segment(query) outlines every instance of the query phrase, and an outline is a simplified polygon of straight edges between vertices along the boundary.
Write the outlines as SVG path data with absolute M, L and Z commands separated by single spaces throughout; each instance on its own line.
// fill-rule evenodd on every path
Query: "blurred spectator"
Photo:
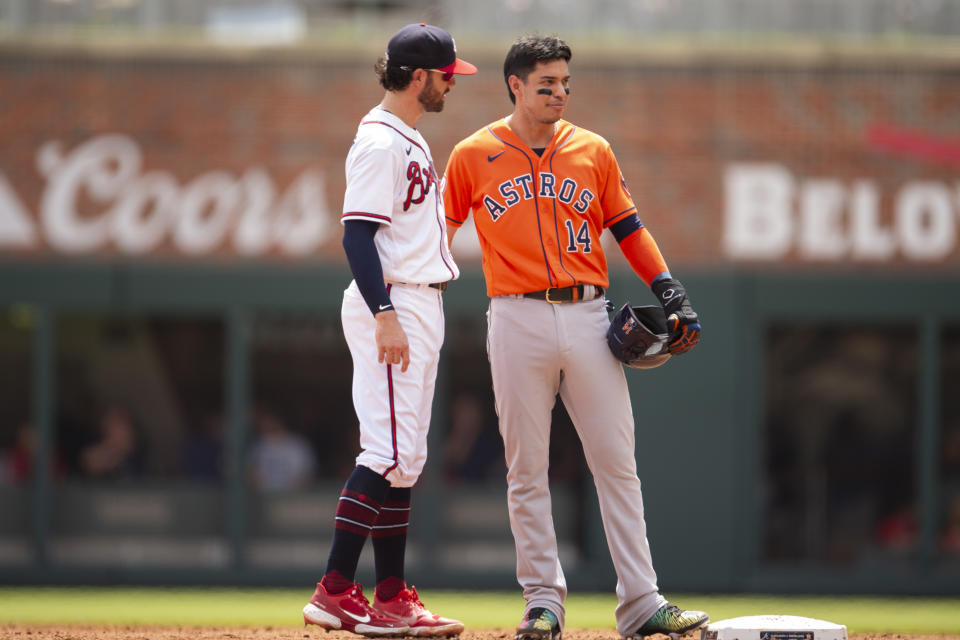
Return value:
M 299 435 L 292 432 L 278 417 L 266 410 L 259 410 L 254 413 L 254 424 L 257 435 L 250 452 L 250 469 L 252 482 L 257 488 L 267 491 L 287 490 L 306 486 L 313 478 L 316 467 L 315 456 L 307 441 Z
M 950 475 L 956 475 L 960 479 L 960 425 L 955 425 L 952 429 L 948 429 L 943 437 L 942 452 L 942 467 L 945 474 Z
M 486 413 L 477 397 L 470 393 L 461 393 L 454 398 L 450 405 L 450 429 L 444 443 L 443 457 L 446 468 L 446 476 L 448 480 L 478 481 L 490 477 L 500 478 L 505 472 L 503 445 L 495 424 L 489 424 L 486 419 Z
M 764 562 L 811 561 L 833 567 L 857 564 L 871 546 L 897 552 L 914 551 L 918 541 L 914 455 L 917 434 L 913 419 L 916 409 L 915 384 L 917 355 L 916 332 L 906 327 L 858 329 L 800 324 L 770 328 L 767 343 L 767 382 L 769 394 L 765 433 L 765 491 L 769 497 L 763 518 Z
M 905 503 L 895 510 L 883 516 L 878 521 L 874 533 L 874 540 L 878 546 L 889 551 L 906 552 L 913 550 L 917 542 L 919 531 L 917 522 L 915 506 L 911 503 Z
M 952 496 L 947 505 L 944 526 L 940 537 L 939 546 L 942 553 L 955 555 L 960 555 L 960 491 Z
M 215 413 L 204 417 L 201 423 L 189 429 L 184 440 L 182 450 L 182 472 L 188 478 L 196 480 L 217 481 L 222 477 L 222 454 L 223 450 L 222 427 L 222 417 Z
M 955 555 L 960 554 L 960 425 L 955 421 L 946 428 L 943 436 L 942 455 L 943 491 L 946 499 L 943 517 L 943 524 L 939 541 L 941 552 Z
M 34 437 L 32 427 L 27 423 L 22 423 L 16 430 L 14 444 L 9 448 L 0 453 L 0 480 L 5 484 L 22 485 L 30 480 L 34 451 Z
M 128 411 L 116 404 L 107 407 L 101 415 L 97 430 L 97 440 L 82 449 L 79 455 L 79 464 L 81 472 L 85 475 L 96 478 L 113 479 L 140 475 L 143 469 L 143 452 L 139 435 Z
M 13 445 L 0 453 L 0 484 L 22 485 L 31 481 L 35 451 L 35 431 L 31 423 L 25 422 L 20 424 L 17 428 Z M 55 477 L 62 477 L 64 473 L 64 466 L 58 456 L 51 454 L 51 468 Z

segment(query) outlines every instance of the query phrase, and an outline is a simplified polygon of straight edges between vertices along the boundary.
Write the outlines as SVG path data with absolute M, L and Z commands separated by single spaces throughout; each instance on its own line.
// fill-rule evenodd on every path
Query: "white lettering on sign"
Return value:
M 240 186 L 226 172 L 218 171 L 202 175 L 192 181 L 184 190 L 180 203 L 180 212 L 173 230 L 174 243 L 187 253 L 200 254 L 211 252 L 222 240 L 232 223 L 232 216 L 241 201 Z
M 31 217 L 11 186 L 4 176 L 0 173 L 0 247 L 33 247 L 36 242 L 36 236 Z
M 771 259 L 780 257 L 789 250 L 793 232 L 793 222 L 791 214 L 791 201 L 794 188 L 793 180 L 788 171 L 776 165 L 734 165 L 725 172 L 725 227 L 723 237 L 724 246 L 728 255 L 748 259 Z
M 893 221 L 885 226 L 881 223 L 879 189 L 873 182 L 862 179 L 849 184 L 837 179 L 797 179 L 779 164 L 730 164 L 724 175 L 725 203 L 723 242 L 725 253 L 733 259 L 766 260 L 782 258 L 795 249 L 798 258 L 814 261 L 837 261 L 846 259 L 886 261 L 898 254 L 912 261 L 940 261 L 957 249 L 957 231 L 960 215 L 960 183 L 954 186 L 928 181 L 907 182 L 893 197 Z
M 243 256 L 258 256 L 274 249 L 289 255 L 303 255 L 315 251 L 338 227 L 327 205 L 324 174 L 316 169 L 305 169 L 279 198 L 270 175 L 262 168 L 249 168 L 238 178 L 225 171 L 210 171 L 181 185 L 171 173 L 157 170 L 142 172 L 142 151 L 132 138 L 118 134 L 98 136 L 66 153 L 58 141 L 42 145 L 37 154 L 37 168 L 46 179 L 36 222 L 0 173 L 0 248 L 36 247 L 41 236 L 51 248 L 59 252 L 81 254 L 104 250 L 111 245 L 121 252 L 132 255 L 150 253 L 167 240 L 182 254 L 203 255 L 228 245 Z
M 845 201 L 845 192 L 843 186 L 832 180 L 810 180 L 801 185 L 800 200 L 800 217 L 804 222 L 799 229 L 798 245 L 802 254 L 819 259 L 836 259 L 844 255 L 848 249 L 848 243 L 843 227 L 843 212 Z
M 907 185 L 898 196 L 895 209 L 895 220 L 896 228 L 901 239 L 903 253 L 910 258 L 921 260 L 933 260 L 943 258 L 954 248 L 956 241 L 956 214 L 951 202 L 951 194 L 945 186 L 936 183 L 922 182 Z
M 891 259 L 896 250 L 896 243 L 892 230 L 881 228 L 879 221 L 879 193 L 877 187 L 871 182 L 861 180 L 854 182 L 850 195 L 851 236 L 851 256 L 858 259 L 883 261 Z

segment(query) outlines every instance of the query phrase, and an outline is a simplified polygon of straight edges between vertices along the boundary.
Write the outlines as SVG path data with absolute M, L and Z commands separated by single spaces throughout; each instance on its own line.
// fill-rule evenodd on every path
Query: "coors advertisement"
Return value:
M 135 256 L 162 252 L 198 257 L 226 251 L 246 258 L 277 254 L 293 257 L 315 254 L 338 229 L 338 215 L 332 215 L 327 199 L 323 172 L 308 167 L 281 193 L 264 167 L 250 167 L 238 175 L 216 168 L 181 183 L 168 170 L 143 170 L 143 151 L 134 139 L 121 133 L 96 136 L 71 149 L 55 139 L 42 145 L 36 153 L 36 167 L 45 180 L 41 196 L 34 208 L 23 202 L 8 179 L 0 173 L 0 247 L 10 252 L 50 252 L 74 255 L 114 253 Z
M 94 55 L 58 58 L 6 51 L 0 61 L 0 259 L 128 259 L 298 261 L 344 262 L 339 219 L 344 187 L 343 162 L 360 118 L 383 94 L 367 62 L 137 59 L 98 58 Z M 760 74 L 749 65 L 691 62 L 660 69 L 624 60 L 617 66 L 583 57 L 574 62 L 572 120 L 597 132 L 611 143 L 642 220 L 677 267 L 743 266 L 749 269 L 838 267 L 952 269 L 960 262 L 960 129 L 956 128 L 960 89 L 954 68 L 904 64 L 896 70 L 843 64 L 796 68 L 769 63 Z M 420 120 L 441 177 L 452 146 L 475 129 L 507 112 L 498 64 L 488 61 L 476 77 L 457 86 L 457 99 L 446 105 L 452 116 Z M 470 229 L 458 233 L 453 252 L 464 266 L 479 264 L 479 247 Z M 613 268 L 629 269 L 610 234 L 602 235 Z M 553 232 L 549 195 L 537 194 L 543 230 Z
M 58 141 L 49 141 L 38 148 L 35 165 L 45 181 L 39 203 L 25 203 L 7 177 L 0 173 L 0 250 L 11 254 L 52 253 L 68 255 L 115 254 L 134 256 L 157 254 L 204 256 L 227 253 L 246 258 L 315 256 L 340 235 L 338 210 L 330 203 L 323 171 L 307 167 L 281 192 L 265 167 L 249 167 L 239 175 L 217 168 L 180 182 L 168 170 L 143 170 L 143 151 L 132 137 L 120 134 L 99 135 L 70 149 Z M 792 257 L 813 262 L 886 262 L 900 259 L 918 262 L 940 262 L 956 254 L 960 221 L 960 181 L 912 180 L 887 193 L 882 183 L 866 178 L 849 181 L 821 176 L 801 177 L 779 163 L 732 163 L 723 166 L 723 231 L 717 235 L 717 253 L 725 259 L 735 261 L 776 261 Z

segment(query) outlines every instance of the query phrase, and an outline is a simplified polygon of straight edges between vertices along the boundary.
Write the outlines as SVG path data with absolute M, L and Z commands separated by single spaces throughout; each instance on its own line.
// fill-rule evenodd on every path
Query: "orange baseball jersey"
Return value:
M 565 287 L 581 283 L 607 287 L 609 283 L 607 264 L 600 240 L 603 229 L 637 212 L 609 143 L 600 136 L 563 120 L 558 121 L 556 133 L 540 157 L 515 135 L 505 120 L 498 120 L 461 141 L 450 154 L 443 185 L 447 225 L 460 227 L 472 211 L 483 254 L 482 266 L 489 296 L 524 293 L 554 287 Z

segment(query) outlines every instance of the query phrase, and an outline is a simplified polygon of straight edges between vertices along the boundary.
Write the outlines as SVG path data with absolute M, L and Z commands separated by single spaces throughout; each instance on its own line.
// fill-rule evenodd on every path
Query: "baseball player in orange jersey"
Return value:
M 622 365 L 607 348 L 606 334 L 610 325 L 604 293 L 609 275 L 599 235 L 609 227 L 634 270 L 654 291 L 667 313 L 671 353 L 680 354 L 698 344 L 701 326 L 681 284 L 671 276 L 652 235 L 643 227 L 609 144 L 602 137 L 561 119 L 569 97 L 569 47 L 557 37 L 523 37 L 512 46 L 504 62 L 504 76 L 515 111 L 462 140 L 451 153 L 442 185 L 450 240 L 472 211 L 482 251 L 482 264 L 490 303 L 488 313 L 488 351 L 501 434 L 506 448 L 509 515 L 517 553 L 517 574 L 527 605 L 516 633 L 517 640 L 555 640 L 564 628 L 565 581 L 558 557 L 548 482 L 548 456 L 551 413 L 558 392 L 580 436 L 587 462 L 594 477 L 609 549 L 618 577 L 617 629 L 623 637 L 638 638 L 656 633 L 682 635 L 710 621 L 704 612 L 680 610 L 660 596 L 646 534 L 640 481 L 637 476 L 632 409 Z
M 337 502 L 333 541 L 325 573 L 303 611 L 304 623 L 371 636 L 450 636 L 462 633 L 463 623 L 431 613 L 404 579 L 404 561 L 412 488 L 426 462 L 428 430 L 440 348 L 445 334 L 441 291 L 460 274 L 447 245 L 442 201 L 430 149 L 415 125 L 425 112 L 441 112 L 447 95 L 456 83 L 455 74 L 476 74 L 476 66 L 457 58 L 453 37 L 441 28 L 420 23 L 404 26 L 388 42 L 386 54 L 374 65 L 385 97 L 362 119 L 346 161 L 346 189 L 343 208 L 344 247 L 354 278 L 344 293 L 342 315 L 344 334 L 354 363 L 353 400 L 359 423 L 361 452 Z M 368 536 L 373 538 L 376 586 L 371 605 L 354 579 L 360 554 Z

